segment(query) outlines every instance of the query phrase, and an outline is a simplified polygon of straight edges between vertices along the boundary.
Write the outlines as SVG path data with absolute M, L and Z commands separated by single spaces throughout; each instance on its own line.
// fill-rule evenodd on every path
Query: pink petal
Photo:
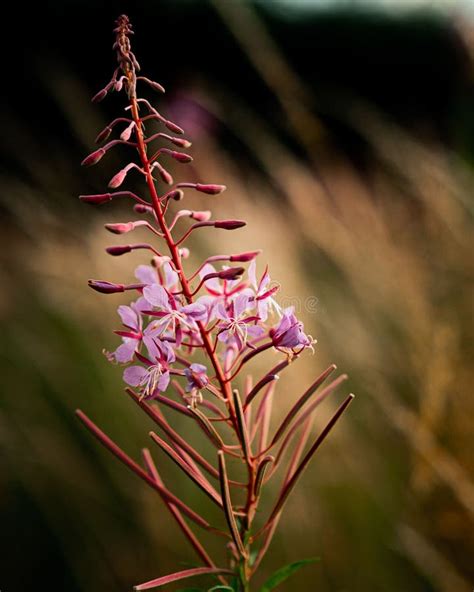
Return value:
M 178 274 L 174 270 L 169 262 L 165 262 L 162 268 L 164 273 L 165 285 L 168 288 L 173 288 L 178 284 L 179 278 Z
M 138 321 L 138 317 L 135 311 L 129 306 L 122 305 L 118 307 L 118 313 L 121 318 L 123 324 L 127 327 L 134 330 L 139 330 Z
M 248 268 L 248 276 L 250 280 L 252 286 L 257 290 L 256 269 L 256 262 L 254 259 L 250 264 Z
M 148 302 L 154 306 L 167 310 L 169 309 L 169 300 L 168 295 L 166 291 L 161 285 L 157 284 L 153 284 L 153 285 L 145 287 L 143 291 L 144 296 Z
M 142 366 L 128 366 L 124 371 L 123 376 L 123 380 L 129 385 L 134 387 L 139 386 L 148 375 L 148 371 Z
M 150 285 L 157 283 L 158 279 L 156 271 L 153 267 L 146 265 L 139 265 L 135 271 L 135 276 L 140 282 L 145 284 Z
M 117 348 L 113 354 L 117 362 L 122 363 L 130 362 L 133 358 L 134 353 L 138 345 L 138 341 L 134 339 L 129 339 L 125 338 L 123 343 Z

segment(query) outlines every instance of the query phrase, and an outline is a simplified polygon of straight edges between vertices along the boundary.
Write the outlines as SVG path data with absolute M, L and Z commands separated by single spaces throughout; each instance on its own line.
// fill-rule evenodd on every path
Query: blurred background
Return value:
M 82 171 L 78 163 L 91 151 L 97 131 L 121 112 L 123 98 L 114 96 L 95 106 L 89 100 L 109 79 L 114 67 L 112 23 L 121 12 L 128 12 L 136 31 L 135 49 L 145 74 L 163 83 L 168 90 L 159 107 L 185 128 L 192 142 L 193 166 L 176 170 L 177 179 L 225 183 L 229 190 L 217 199 L 190 194 L 186 207 L 213 210 L 217 216 L 245 218 L 249 224 L 241 233 L 202 233 L 192 244 L 196 260 L 206 254 L 264 248 L 260 263 L 269 263 L 273 278 L 282 283 L 280 302 L 295 304 L 308 332 L 318 340 L 315 353 L 288 370 L 277 391 L 275 422 L 316 375 L 332 362 L 351 379 L 318 413 L 319 428 L 345 393 L 356 392 L 356 400 L 313 461 L 290 503 L 262 570 L 262 577 L 292 559 L 317 556 L 322 559 L 280 589 L 344 592 L 465 592 L 474 586 L 474 484 L 472 366 L 474 127 L 473 102 L 474 4 L 469 2 L 262 0 L 103 2 L 62 0 L 14 7 L 4 24 L 1 111 L 0 274 L 1 364 L 0 432 L 0 587 L 3 592 L 26 592 L 45 585 L 70 592 L 121 591 L 196 561 L 158 497 L 100 447 L 73 417 L 79 406 L 134 457 L 148 442 L 149 421 L 123 394 L 120 369 L 109 365 L 100 351 L 115 348 L 116 305 L 127 302 L 123 295 L 104 297 L 87 289 L 88 277 L 127 282 L 144 255 L 109 258 L 103 248 L 115 242 L 103 231 L 104 222 L 133 218 L 125 203 L 95 209 L 79 203 L 77 194 L 102 192 L 124 157 L 120 150 L 109 154 L 98 167 Z M 155 456 L 166 481 L 196 509 L 208 513 L 207 501 L 159 454 Z M 218 557 L 220 541 L 210 540 L 210 547 Z

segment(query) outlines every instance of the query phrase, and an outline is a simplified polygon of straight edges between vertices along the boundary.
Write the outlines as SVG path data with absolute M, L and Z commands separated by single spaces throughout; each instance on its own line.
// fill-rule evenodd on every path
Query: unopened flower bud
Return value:
M 123 182 L 126 176 L 128 171 L 126 169 L 122 169 L 110 180 L 108 185 L 109 187 L 114 189 L 119 187 Z
M 79 199 L 85 203 L 88 203 L 100 205 L 107 202 L 112 200 L 112 196 L 109 192 L 105 194 L 85 195 L 81 195 L 80 194 Z
M 251 251 L 245 252 L 238 254 L 231 255 L 229 259 L 232 262 L 249 262 L 256 258 L 261 252 L 262 251 L 258 250 L 256 251 Z
M 184 134 L 184 130 L 177 125 L 172 122 L 168 120 L 164 122 L 164 123 L 168 129 L 174 132 L 174 133 L 183 134 Z
M 119 245 L 115 246 L 112 246 L 105 249 L 107 253 L 113 256 L 119 256 L 128 253 L 132 251 L 132 249 L 130 245 Z
M 107 126 L 99 133 L 95 140 L 96 145 L 101 143 L 108 139 L 113 129 L 109 126 Z
M 195 187 L 196 190 L 204 193 L 212 195 L 216 195 L 221 193 L 226 190 L 226 186 L 224 185 L 208 184 L 202 184 L 198 183 Z
M 107 90 L 105 88 L 101 90 L 95 95 L 93 97 L 90 102 L 97 103 L 101 101 L 105 98 L 107 94 Z
M 137 203 L 139 204 L 135 204 L 133 208 L 135 212 L 142 214 L 152 214 L 154 209 L 150 206 L 143 204 Z
M 193 211 L 190 213 L 190 217 L 195 220 L 199 222 L 204 222 L 208 221 L 211 217 L 211 211 Z
M 160 84 L 159 83 L 149 79 L 145 77 L 140 76 L 138 79 L 144 81 L 155 90 L 162 93 L 165 93 L 165 88 Z
M 168 194 L 168 198 L 177 201 L 179 201 L 183 199 L 184 195 L 183 191 L 179 190 L 173 190 Z
M 190 155 L 183 153 L 175 151 L 170 150 L 170 151 L 166 150 L 166 151 L 170 156 L 176 160 L 181 163 L 189 163 L 193 161 L 193 159 Z
M 114 87 L 115 91 L 119 92 L 122 90 L 123 86 L 123 77 L 121 77 L 117 82 L 116 80 Z
M 158 168 L 159 174 L 163 182 L 169 185 L 173 185 L 173 178 L 169 172 L 163 167 L 158 163 L 156 163 L 156 167 L 154 168 Z
M 129 140 L 132 132 L 135 126 L 135 122 L 132 122 L 124 129 L 120 135 L 121 140 L 125 142 Z
M 215 228 L 219 228 L 224 229 L 231 230 L 235 229 L 240 228 L 246 225 L 246 222 L 242 220 L 218 220 L 213 223 Z
M 188 259 L 190 255 L 190 251 L 187 247 L 183 247 L 178 250 L 180 257 L 182 257 L 184 259 Z
M 239 277 L 244 273 L 245 269 L 241 267 L 236 267 L 234 268 L 228 268 L 219 272 L 218 271 L 217 277 L 221 278 L 219 279 L 231 280 L 235 279 Z
M 129 222 L 127 223 L 111 223 L 105 224 L 105 228 L 110 232 L 116 234 L 123 234 L 131 231 L 135 228 L 135 224 L 133 222 Z
M 191 147 L 192 143 L 188 140 L 187 139 L 177 138 L 169 136 L 169 140 L 174 144 L 182 148 L 187 148 Z
M 125 286 L 122 284 L 117 284 L 105 281 L 95 280 L 89 280 L 88 285 L 93 289 L 101 293 L 108 294 L 124 292 Z
M 106 151 L 101 148 L 89 154 L 81 163 L 81 166 L 90 166 L 94 165 L 101 160 L 103 156 L 104 156 Z

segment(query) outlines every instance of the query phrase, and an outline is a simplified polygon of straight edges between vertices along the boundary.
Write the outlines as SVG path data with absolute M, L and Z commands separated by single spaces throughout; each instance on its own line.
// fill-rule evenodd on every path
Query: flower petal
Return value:
M 139 319 L 137 314 L 130 306 L 120 305 L 117 310 L 123 324 L 127 327 L 134 330 L 139 330 Z
M 167 310 L 171 309 L 170 308 L 168 295 L 166 291 L 160 284 L 156 284 L 149 286 L 145 287 L 143 291 L 144 296 L 148 302 L 154 306 Z
M 157 283 L 158 279 L 156 270 L 152 267 L 147 265 L 139 265 L 135 270 L 135 277 L 141 282 L 148 285 L 152 285 Z
M 138 345 L 138 340 L 127 338 L 125 338 L 120 346 L 112 354 L 117 362 L 122 363 L 130 362 L 133 358 L 134 353 Z
M 139 386 L 148 375 L 147 369 L 142 366 L 128 366 L 124 371 L 123 376 L 123 380 L 129 385 L 134 387 Z

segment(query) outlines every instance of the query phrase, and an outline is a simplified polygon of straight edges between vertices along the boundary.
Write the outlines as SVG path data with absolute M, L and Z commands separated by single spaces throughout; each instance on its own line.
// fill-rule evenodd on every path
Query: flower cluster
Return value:
M 270 346 L 296 354 L 306 347 L 311 347 L 313 340 L 304 333 L 302 322 L 297 321 L 292 308 L 282 310 L 273 297 L 278 287 L 270 287 L 271 282 L 267 269 L 259 281 L 255 278 L 255 259 L 250 263 L 248 271 L 248 282 L 241 278 L 232 280 L 219 277 L 231 268 L 224 267 L 219 273 L 211 263 L 205 263 L 198 273 L 204 294 L 187 303 L 179 287 L 178 275 L 168 260 L 153 261 L 154 265 L 140 265 L 134 273 L 141 286 L 136 288 L 143 294 L 128 306 L 120 305 L 118 311 L 124 328 L 116 332 L 122 339 L 122 343 L 113 353 L 105 352 L 110 361 L 125 364 L 138 361 L 140 365 L 128 365 L 123 374 L 124 381 L 130 386 L 137 387 L 144 398 L 151 399 L 159 393 L 167 390 L 170 379 L 170 374 L 187 377 L 186 391 L 202 390 L 209 384 L 208 367 L 187 361 L 189 355 L 203 348 L 201 328 L 215 336 L 214 349 L 222 360 L 226 370 L 230 371 L 237 361 L 250 352 L 258 352 Z M 199 380 L 191 370 L 199 365 Z
M 230 575 L 232 590 L 249 590 L 249 583 L 268 548 L 286 499 L 313 455 L 353 397 L 349 395 L 302 459 L 315 409 L 346 377 L 342 374 L 314 398 L 313 394 L 335 369 L 334 364 L 324 371 L 294 404 L 272 437 L 269 433 L 273 393 L 280 372 L 314 344 L 291 308 L 282 309 L 276 300 L 278 285 L 272 283 L 267 267 L 257 274 L 258 251 L 212 255 L 191 271 L 187 241 L 193 233 L 211 228 L 230 232 L 247 224 L 239 219 L 214 219 L 210 210 L 173 209 L 192 190 L 212 197 L 222 193 L 226 186 L 199 182 L 175 182 L 167 164 L 167 158 L 181 164 L 193 161 L 190 155 L 180 150 L 191 147 L 180 126 L 163 116 L 147 99 L 137 97 L 137 84 L 144 84 L 154 91 L 165 92 L 160 84 L 139 75 L 140 67 L 130 46 L 131 27 L 127 16 L 121 16 L 116 22 L 114 47 L 119 63 L 109 83 L 92 98 L 96 103 L 112 92 L 125 92 L 127 101 L 123 116 L 116 118 L 99 133 L 96 141 L 102 145 L 83 160 L 83 166 L 95 165 L 114 147 L 132 150 L 137 158 L 124 166 L 110 179 L 108 193 L 79 196 L 82 202 L 99 205 L 122 199 L 130 200 L 139 219 L 104 225 L 109 232 L 118 235 L 128 234 L 139 228 L 147 230 L 151 241 L 110 246 L 105 251 L 115 258 L 139 249 L 148 253 L 148 264 L 139 265 L 135 271 L 136 282 L 127 285 L 106 280 L 88 280 L 91 288 L 106 295 L 130 291 L 135 295 L 131 304 L 118 306 L 122 327 L 115 332 L 122 340 L 114 352 L 104 352 L 111 362 L 125 366 L 123 373 L 127 393 L 152 418 L 166 439 L 151 431 L 152 439 L 223 512 L 229 530 L 223 531 L 212 526 L 164 485 L 149 449 L 143 449 L 144 468 L 132 459 L 80 410 L 78 416 L 100 442 L 150 486 L 157 491 L 205 566 L 164 576 L 136 587 L 140 591 L 196 575 L 212 574 L 226 587 Z M 161 408 L 168 408 L 196 423 L 217 450 L 214 459 L 206 460 L 168 421 Z M 254 523 L 263 487 L 282 464 L 281 460 L 289 447 L 294 448 L 278 497 L 265 522 L 256 530 Z M 183 516 L 198 526 L 229 541 L 229 567 L 218 568 Z M 281 360 L 255 383 L 251 375 L 241 376 L 254 357 L 272 348 Z M 241 459 L 247 469 L 248 480 L 242 483 L 229 477 L 226 464 L 229 457 Z M 145 192 L 140 195 L 120 188 L 133 170 L 144 180 Z M 236 488 L 244 492 L 244 502 L 236 505 L 232 498 Z M 175 135 L 159 131 L 146 135 L 153 125 L 164 126 Z M 152 144 L 158 141 L 165 144 L 152 151 Z M 218 479 L 219 492 L 212 483 L 212 479 Z M 224 442 L 229 433 L 229 428 L 233 442 Z M 108 139 L 119 131 L 117 139 Z

